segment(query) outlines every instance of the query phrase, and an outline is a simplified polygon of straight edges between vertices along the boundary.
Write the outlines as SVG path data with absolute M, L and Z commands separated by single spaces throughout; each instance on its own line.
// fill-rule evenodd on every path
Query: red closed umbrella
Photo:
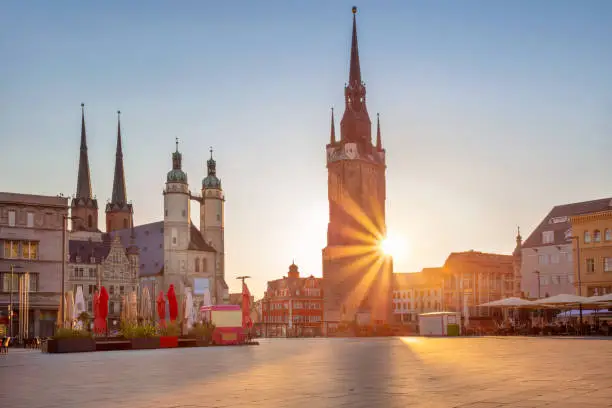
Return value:
M 168 300 L 169 304 L 169 313 L 170 321 L 172 322 L 176 321 L 178 314 L 178 305 L 176 295 L 173 284 L 171 284 L 167 293 Z
M 94 325 L 94 331 L 95 333 L 99 333 L 101 332 L 100 325 L 101 325 L 100 318 L 100 295 L 97 289 L 94 293 L 93 300 Z
M 99 326 L 98 328 L 100 334 L 106 332 L 107 325 L 106 321 L 108 314 L 108 306 L 109 296 L 104 286 L 102 286 L 99 297 L 98 312 L 96 318 L 99 319 Z
M 165 326 L 165 301 L 163 291 L 160 291 L 158 297 L 156 301 L 157 305 L 157 312 L 160 320 L 159 324 L 161 328 Z
M 252 327 L 252 321 L 250 315 L 250 292 L 247 286 L 243 280 L 242 295 L 242 327 L 249 329 Z

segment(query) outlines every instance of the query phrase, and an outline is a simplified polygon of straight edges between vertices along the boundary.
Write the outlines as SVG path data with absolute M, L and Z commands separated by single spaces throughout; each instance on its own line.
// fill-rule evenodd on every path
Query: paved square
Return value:
M 612 407 L 612 340 L 507 337 L 502 338 L 405 338 L 353 339 L 263 339 L 259 347 L 224 347 L 108 352 L 56 355 L 43 354 L 37 351 L 12 350 L 10 354 L 0 356 L 0 407 L 144 407 L 375 407 L 472 407 L 479 408 L 502 407 Z

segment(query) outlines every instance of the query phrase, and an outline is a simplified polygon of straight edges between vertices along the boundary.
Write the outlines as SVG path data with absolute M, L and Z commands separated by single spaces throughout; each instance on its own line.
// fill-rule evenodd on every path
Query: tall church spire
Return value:
M 77 185 L 76 198 L 90 199 L 92 198 L 92 194 L 88 156 L 86 134 L 86 129 L 84 115 L 84 103 L 81 103 L 82 113 L 81 134 L 79 163 Z
M 353 19 L 351 52 L 348 84 L 345 87 L 345 111 L 341 121 L 341 138 L 342 142 L 357 144 L 359 152 L 366 154 L 372 151 L 371 122 L 367 111 L 366 102 L 366 88 L 362 81 L 359 56 L 357 36 L 356 17 L 357 7 L 352 7 Z
M 132 204 L 127 202 L 126 186 L 123 160 L 121 131 L 120 116 L 121 112 L 117 111 L 118 116 L 117 135 L 116 155 L 112 194 L 110 202 L 107 203 L 106 210 L 106 232 L 110 232 L 121 229 L 125 229 L 133 227 L 133 209 Z
M 84 115 L 84 103 L 81 103 L 82 116 L 81 125 L 80 153 L 79 158 L 76 193 L 71 202 L 72 231 L 98 231 L 98 207 L 97 200 L 92 196 L 92 192 L 86 135 L 86 129 Z
M 121 112 L 117 110 L 118 118 L 117 137 L 116 156 L 113 186 L 111 203 L 122 205 L 127 203 L 125 180 L 123 160 L 120 116 Z
M 334 144 L 336 143 L 335 130 L 334 110 L 332 106 L 331 111 L 331 125 L 330 140 L 330 144 Z
M 352 39 L 351 48 L 350 70 L 349 77 L 349 85 L 354 86 L 362 83 L 361 76 L 358 46 L 357 34 L 356 19 L 357 7 L 352 7 L 353 19 Z

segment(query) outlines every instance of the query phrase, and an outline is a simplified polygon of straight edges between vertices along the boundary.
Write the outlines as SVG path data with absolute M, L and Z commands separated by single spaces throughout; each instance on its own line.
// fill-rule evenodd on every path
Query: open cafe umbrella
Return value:
M 571 305 L 580 305 L 588 303 L 588 298 L 576 295 L 568 294 L 561 294 L 541 299 L 535 300 L 533 305 L 548 305 L 552 306 Z
M 74 309 L 74 315 L 77 320 L 83 312 L 87 312 L 82 286 L 78 286 L 76 291 Z M 80 319 L 77 323 L 78 329 L 83 329 Z
M 588 304 L 601 304 L 612 303 L 612 293 L 608 294 L 596 296 L 592 296 L 588 298 L 587 299 L 585 303 Z
M 159 323 L 160 327 L 165 327 L 165 316 L 166 312 L 165 301 L 163 291 L 159 291 L 159 295 L 157 298 L 157 312 L 159 319 Z
M 169 308 L 169 313 L 170 321 L 172 322 L 176 321 L 178 314 L 178 305 L 175 291 L 174 286 L 172 283 L 169 288 L 167 293 Z
M 510 297 L 508 298 L 502 299 L 486 303 L 479 305 L 481 307 L 495 307 L 509 308 L 532 307 L 534 304 L 534 302 L 516 297 Z

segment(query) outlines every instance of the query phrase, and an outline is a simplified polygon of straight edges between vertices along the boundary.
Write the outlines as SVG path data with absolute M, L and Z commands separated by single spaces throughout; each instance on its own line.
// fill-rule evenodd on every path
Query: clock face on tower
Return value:
M 357 148 L 355 143 L 348 143 L 344 145 L 345 153 L 345 154 L 348 159 L 353 159 L 357 158 Z

